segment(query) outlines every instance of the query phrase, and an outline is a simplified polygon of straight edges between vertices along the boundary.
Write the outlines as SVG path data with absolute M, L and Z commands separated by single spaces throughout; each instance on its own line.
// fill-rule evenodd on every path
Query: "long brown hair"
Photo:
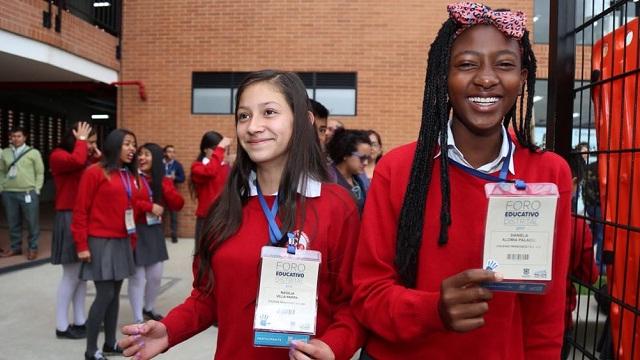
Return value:
M 325 162 L 314 126 L 309 120 L 310 104 L 304 84 L 295 73 L 270 70 L 263 70 L 248 74 L 238 89 L 236 97 L 236 126 L 238 106 L 242 95 L 247 88 L 258 83 L 267 82 L 280 92 L 285 98 L 293 113 L 293 127 L 287 150 L 287 158 L 278 189 L 278 215 L 282 221 L 283 234 L 293 230 L 297 220 L 304 219 L 305 207 L 304 196 L 298 196 L 299 183 L 301 194 L 305 193 L 307 180 L 311 178 L 320 181 L 328 181 L 328 176 Z M 238 146 L 237 157 L 221 194 L 209 210 L 204 223 L 202 234 L 198 240 L 198 249 L 195 255 L 198 268 L 195 283 L 207 292 L 211 291 L 213 284 L 213 272 L 211 266 L 211 259 L 216 249 L 226 240 L 236 233 L 242 222 L 242 208 L 248 202 L 250 190 L 248 184 L 250 173 L 256 170 L 256 165 L 241 146 Z

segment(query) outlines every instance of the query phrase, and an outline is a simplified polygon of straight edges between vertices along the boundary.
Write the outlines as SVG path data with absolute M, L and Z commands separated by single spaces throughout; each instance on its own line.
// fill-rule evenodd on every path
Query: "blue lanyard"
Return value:
M 131 203 L 132 191 L 130 178 L 128 170 L 122 169 L 119 172 L 121 180 L 125 189 L 127 195 L 129 207 L 131 206 Z M 124 174 L 123 176 L 123 171 L 126 175 L 126 180 Z
M 488 181 L 495 182 L 504 182 L 515 183 L 516 188 L 519 190 L 523 190 L 527 187 L 524 181 L 518 179 L 508 180 L 507 177 L 511 158 L 512 150 L 512 142 L 508 140 L 509 149 L 506 157 L 503 163 L 498 177 L 488 174 L 462 164 L 452 159 L 448 159 L 453 165 L 461 169 L 467 173 L 471 175 Z
M 149 194 L 149 197 L 152 203 L 153 203 L 153 192 L 151 188 L 144 175 L 140 176 L 140 177 L 146 188 Z
M 276 195 L 274 202 L 270 210 L 268 206 L 264 197 L 262 193 L 259 185 L 256 179 L 256 187 L 258 195 L 258 199 L 264 214 L 268 222 L 269 230 L 269 234 L 270 242 L 272 246 L 278 246 L 279 241 L 283 238 L 282 232 L 276 222 L 276 218 L 278 210 L 278 195 Z M 287 233 L 288 240 L 287 252 L 291 254 L 295 254 L 295 245 L 293 241 L 294 237 L 292 233 Z

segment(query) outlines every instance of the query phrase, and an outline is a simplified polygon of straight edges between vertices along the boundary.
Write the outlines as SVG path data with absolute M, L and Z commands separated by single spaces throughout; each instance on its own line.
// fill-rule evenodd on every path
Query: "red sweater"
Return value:
M 226 164 L 222 164 L 224 157 L 224 148 L 217 147 L 214 151 L 209 163 L 205 165 L 200 161 L 193 162 L 191 166 L 191 178 L 195 186 L 198 202 L 196 213 L 197 217 L 202 218 L 206 217 L 208 209 L 218 197 L 222 190 L 229 172 L 229 166 Z
M 55 148 L 52 152 L 49 159 L 49 165 L 52 173 L 56 191 L 55 195 L 55 209 L 59 211 L 72 210 L 74 207 L 78 188 L 82 174 L 87 166 L 88 154 L 88 150 L 86 141 L 80 140 L 76 140 L 74 150 L 70 153 L 61 148 Z
M 174 185 L 173 180 L 167 177 L 163 177 L 162 184 L 162 203 L 160 205 L 165 207 L 165 211 L 169 210 L 172 211 L 178 211 L 182 209 L 184 205 L 184 199 L 178 192 Z M 141 190 L 136 193 L 134 201 L 134 207 L 136 224 L 146 224 L 146 213 L 152 211 L 153 203 L 150 197 L 149 190 L 142 182 Z M 151 185 L 151 178 L 146 175 L 140 175 L 145 177 L 150 187 Z
M 591 230 L 582 218 L 573 217 L 572 225 L 571 229 L 572 233 L 572 246 L 569 271 L 569 277 L 574 276 L 585 283 L 593 284 L 597 281 L 599 274 L 598 268 L 595 263 L 592 240 Z M 577 302 L 576 298 L 577 292 L 575 287 L 570 279 L 567 281 L 567 295 L 565 311 L 565 327 L 570 328 L 573 326 L 572 311 L 576 308 Z
M 468 269 L 482 268 L 484 232 L 488 201 L 483 190 L 486 181 L 473 176 L 454 166 L 449 167 L 452 224 L 449 229 L 449 241 L 445 246 L 438 246 L 441 201 L 439 160 L 435 162 L 427 201 L 422 244 L 418 257 L 416 289 L 409 289 L 399 284 L 395 266 L 396 239 L 398 223 L 416 146 L 413 142 L 385 155 L 376 167 L 364 212 L 354 268 L 354 283 L 353 310 L 359 320 L 372 332 L 365 349 L 374 359 L 462 359 L 471 357 L 475 359 L 559 359 L 563 339 L 566 284 L 570 238 L 570 218 L 571 178 L 569 168 L 564 160 L 551 152 L 535 153 L 518 146 L 513 157 L 517 178 L 530 182 L 551 182 L 558 185 L 560 194 L 557 210 L 552 282 L 546 295 L 529 295 L 501 292 L 494 292 L 483 327 L 466 333 L 445 330 L 438 313 L 438 304 L 441 284 L 444 279 Z
M 172 310 L 162 321 L 167 327 L 171 347 L 204 330 L 217 321 L 219 328 L 215 359 L 241 359 L 280 360 L 288 358 L 288 349 L 253 347 L 253 324 L 259 278 L 260 250 L 269 242 L 268 225 L 257 198 L 253 196 L 243 208 L 243 220 L 241 228 L 216 251 L 211 262 L 214 275 L 214 287 L 212 295 L 207 295 L 195 287 L 185 302 Z M 349 304 L 352 292 L 351 269 L 359 227 L 358 211 L 349 193 L 338 185 L 324 183 L 320 197 L 307 198 L 304 232 L 310 240 L 307 249 L 318 250 L 323 254 L 319 272 L 318 297 L 317 337 L 329 345 L 338 359 L 349 359 L 365 340 L 363 330 L 352 314 Z M 270 207 L 275 197 L 266 196 Z
M 128 237 L 125 224 L 125 212 L 130 206 L 125 188 L 118 170 L 112 171 L 107 176 L 100 164 L 89 166 L 84 173 L 80 182 L 72 219 L 71 230 L 78 252 L 88 250 L 88 236 L 106 238 L 124 238 Z M 137 196 L 139 189 L 135 181 L 135 177 L 130 174 L 129 176 L 133 198 Z M 135 246 L 135 237 L 131 236 L 133 246 Z

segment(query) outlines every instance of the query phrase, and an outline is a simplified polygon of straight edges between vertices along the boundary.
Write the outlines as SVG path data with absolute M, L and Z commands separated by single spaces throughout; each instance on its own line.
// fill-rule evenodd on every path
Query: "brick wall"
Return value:
M 248 71 L 266 68 L 274 68 L 298 71 L 355 71 L 358 75 L 357 116 L 339 118 L 350 128 L 376 129 L 381 133 L 385 150 L 414 140 L 418 133 L 428 47 L 446 16 L 446 4 L 452 0 L 355 1 L 270 1 L 196 0 L 177 2 L 169 0 L 126 1 L 124 5 L 122 80 L 143 80 L 148 92 L 148 101 L 141 102 L 134 87 L 121 89 L 119 95 L 119 125 L 135 130 L 139 143 L 150 141 L 175 144 L 179 158 L 187 168 L 197 154 L 201 134 L 208 130 L 215 130 L 233 138 L 234 132 L 232 115 L 191 115 L 191 76 L 193 71 Z M 486 1 L 489 6 L 520 9 L 531 15 L 533 11 L 533 0 L 509 1 Z M 194 204 L 189 200 L 181 216 L 181 236 L 192 236 Z M 547 61 L 541 61 L 538 68 L 546 69 Z M 188 199 L 187 188 L 183 187 L 183 193 Z
M 57 11 L 56 5 L 52 7 L 52 25 L 51 29 L 43 27 L 43 12 L 48 9 L 47 2 L 40 0 L 0 0 L 0 29 L 7 31 L 54 46 L 73 54 L 115 70 L 119 70 L 119 62 L 115 57 L 117 38 L 65 11 L 62 12 L 61 29 L 60 34 L 54 30 L 55 15 Z

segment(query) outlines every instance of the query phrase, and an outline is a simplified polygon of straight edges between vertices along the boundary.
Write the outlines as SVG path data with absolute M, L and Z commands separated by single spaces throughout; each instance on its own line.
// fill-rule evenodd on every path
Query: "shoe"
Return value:
M 85 360 L 108 360 L 101 352 L 97 351 L 96 352 L 94 355 L 87 355 L 89 354 L 85 353 Z
M 70 328 L 75 332 L 83 337 L 83 338 L 86 337 L 86 325 L 70 325 Z
M 118 346 L 117 343 L 113 346 L 109 346 L 109 345 L 105 343 L 103 346 L 102 351 L 102 353 L 110 355 L 122 355 L 123 353 L 123 349 Z
M 38 254 L 38 250 L 36 249 L 29 249 L 27 255 L 27 260 L 35 260 L 37 258 Z
M 0 256 L 5 257 L 10 257 L 20 255 L 22 255 L 22 250 L 17 250 L 9 249 L 11 250 L 4 251 Z
M 153 310 L 149 311 L 143 309 L 143 317 L 148 320 L 152 320 L 159 321 L 163 319 L 163 316 L 160 314 L 154 312 Z
M 178 241 L 177 237 L 176 236 L 172 236 L 171 238 L 171 242 L 173 243 L 177 243 Z
M 66 331 L 61 331 L 56 329 L 56 337 L 59 339 L 81 339 L 86 337 L 86 335 L 85 334 L 81 334 L 75 331 L 72 326 L 69 326 Z

